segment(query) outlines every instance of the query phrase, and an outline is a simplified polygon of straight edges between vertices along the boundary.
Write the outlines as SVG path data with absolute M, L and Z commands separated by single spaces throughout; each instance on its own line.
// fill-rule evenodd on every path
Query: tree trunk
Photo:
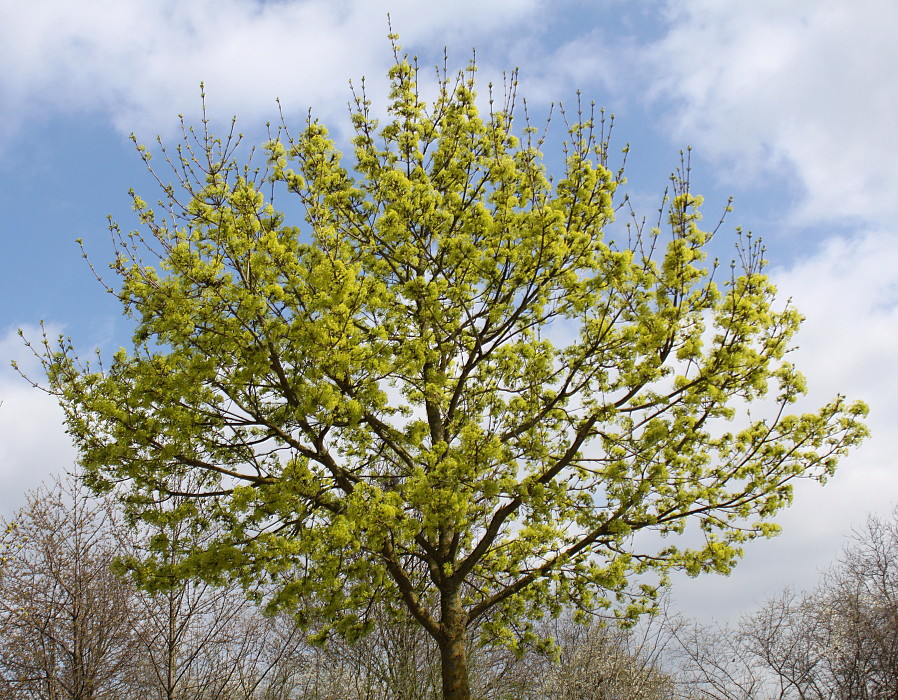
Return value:
M 441 624 L 443 633 L 438 642 L 440 652 L 443 696 L 444 700 L 470 700 L 471 696 L 469 681 L 466 642 L 467 615 L 462 606 L 459 590 L 444 592 L 441 598 Z

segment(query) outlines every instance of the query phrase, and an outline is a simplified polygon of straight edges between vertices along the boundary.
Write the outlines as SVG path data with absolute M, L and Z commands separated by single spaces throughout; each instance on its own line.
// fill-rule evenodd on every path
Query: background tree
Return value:
M 145 573 L 142 582 L 146 591 L 134 603 L 140 622 L 136 629 L 141 652 L 144 692 L 147 696 L 170 700 L 183 697 L 205 697 L 218 683 L 222 676 L 226 679 L 235 668 L 209 662 L 216 659 L 218 647 L 222 645 L 228 629 L 236 627 L 242 611 L 247 605 L 245 596 L 235 597 L 233 587 L 215 588 L 199 580 L 167 580 L 163 583 L 155 580 L 152 573 Z M 164 563 L 171 562 L 179 547 L 186 546 L 182 523 L 173 523 L 158 530 L 146 524 L 138 531 L 129 531 L 122 556 L 133 556 L 132 552 L 151 547 Z
M 624 630 L 599 620 L 591 625 L 575 622 L 569 613 L 562 618 L 537 622 L 537 632 L 545 638 L 555 640 L 555 648 L 518 655 L 501 646 L 472 644 L 469 665 L 472 681 L 480 698 L 527 700 L 601 700 L 626 697 L 630 700 L 666 700 L 678 697 L 676 678 L 662 669 L 670 641 L 668 617 L 664 615 L 644 617 L 635 628 Z M 341 639 L 332 639 L 320 649 L 310 671 L 316 676 L 315 690 L 324 697 L 355 697 L 371 700 L 428 700 L 441 697 L 439 651 L 433 639 L 414 621 L 392 619 L 376 625 L 370 634 L 350 644 Z M 317 697 L 311 690 L 307 690 L 309 697 Z M 476 641 L 476 629 L 471 641 Z
M 238 587 L 212 587 L 201 581 L 176 581 L 158 590 L 142 590 L 109 568 L 114 559 L 128 557 L 134 548 L 147 548 L 148 526 L 138 533 L 127 528 L 109 499 L 96 499 L 71 476 L 33 491 L 0 542 L 6 554 L 0 567 L 0 690 L 3 697 L 47 700 L 140 697 L 164 700 L 286 700 L 300 685 L 297 680 L 308 663 L 308 646 L 292 618 L 265 618 Z M 156 532 L 154 552 L 187 546 L 181 537 L 160 538 Z
M 321 686 L 330 688 L 339 697 L 364 697 L 373 700 L 429 700 L 440 697 L 440 674 L 439 651 L 433 639 L 409 616 L 388 615 L 383 609 L 373 610 L 370 618 L 376 623 L 371 633 L 350 643 L 338 638 L 330 639 L 318 652 L 315 663 Z
M 777 531 L 769 518 L 790 501 L 793 478 L 827 478 L 840 455 L 862 438 L 864 406 L 837 398 L 815 413 L 787 414 L 804 389 L 802 376 L 784 358 L 801 318 L 792 307 L 773 308 L 774 288 L 764 275 L 763 248 L 749 240 L 739 247 L 740 262 L 720 289 L 702 263 L 712 233 L 702 231 L 686 168 L 675 181 L 667 208 L 668 238 L 639 224 L 608 239 L 622 174 L 609 171 L 606 124 L 580 112 L 570 126 L 559 176 L 550 179 L 541 160 L 542 142 L 528 123 L 514 136 L 514 90 L 482 116 L 475 99 L 474 66 L 454 77 L 443 71 L 430 106 L 419 97 L 417 69 L 397 53 L 386 123 L 378 123 L 363 92 L 356 97 L 353 170 L 346 169 L 324 126 L 311 118 L 297 138 L 285 131 L 268 144 L 268 169 L 242 165 L 234 153 L 240 138 L 189 132 L 171 161 L 177 184 L 162 182 L 164 219 L 135 194 L 134 204 L 147 233 L 113 233 L 118 249 L 115 291 L 136 323 L 132 349 L 117 352 L 108 368 L 84 366 L 67 340 L 43 348 L 50 391 L 59 397 L 91 487 L 103 491 L 120 484 L 135 514 L 187 473 L 192 476 L 191 505 L 171 512 L 172 520 L 217 524 L 221 534 L 168 567 L 175 576 L 278 584 L 269 609 L 294 609 L 300 620 L 324 620 L 318 634 L 355 638 L 370 630 L 374 602 L 409 613 L 439 647 L 444 698 L 469 698 L 468 632 L 476 627 L 484 637 L 514 647 L 534 640 L 528 620 L 572 606 L 614 609 L 627 620 L 651 606 L 656 587 L 649 582 L 633 597 L 627 578 L 654 570 L 663 584 L 670 569 L 729 572 L 746 540 Z M 633 549 L 634 532 L 679 535 L 690 521 L 705 537 L 699 546 Z M 771 417 L 726 430 L 737 408 L 769 396 Z M 275 190 L 302 203 L 306 225 L 290 226 L 272 205 Z
M 832 674 L 838 681 L 837 686 L 842 697 L 873 698 L 898 697 L 898 507 L 889 518 L 870 517 L 864 527 L 855 531 L 839 562 L 825 575 L 817 601 L 821 616 L 820 624 L 826 629 L 827 654 L 833 667 Z
M 830 685 L 821 677 L 824 661 L 805 616 L 812 609 L 791 591 L 785 591 L 782 596 L 767 602 L 763 608 L 735 625 L 722 626 L 701 624 L 676 618 L 671 621 L 674 642 L 668 650 L 668 668 L 677 678 L 683 697 L 706 700 L 756 700 L 801 698 L 806 700 L 841 697 L 829 692 Z
M 5 552 L 0 577 L 0 675 L 10 698 L 33 698 L 43 700 L 102 700 L 122 697 L 132 678 L 137 648 L 135 633 L 134 588 L 111 573 L 108 563 L 121 552 L 111 535 L 111 519 L 115 515 L 108 502 L 94 500 L 72 477 L 57 480 L 28 494 L 26 505 L 14 515 L 15 527 L 5 531 L 3 546 Z
M 851 542 L 836 565 L 827 572 L 817 589 L 801 596 L 787 596 L 768 605 L 776 609 L 755 615 L 749 626 L 751 647 L 777 675 L 789 678 L 802 697 L 866 700 L 895 697 L 898 692 L 898 516 L 898 512 L 889 520 L 871 517 L 864 528 L 854 532 Z
M 169 571 L 171 565 L 185 552 L 201 546 L 213 536 L 209 529 L 168 517 L 169 512 L 189 505 L 183 496 L 167 494 L 162 498 L 145 504 L 142 520 L 125 529 L 120 529 L 121 553 L 115 568 L 122 574 L 128 572 L 128 563 L 150 555 L 159 559 L 159 568 L 148 567 L 133 572 L 140 591 L 134 602 L 136 618 L 135 632 L 140 654 L 140 689 L 133 687 L 132 692 L 162 700 L 246 700 L 264 697 L 268 700 L 279 700 L 293 684 L 295 673 L 286 672 L 284 661 L 289 657 L 297 672 L 303 663 L 302 654 L 306 646 L 303 635 L 292 620 L 286 626 L 283 620 L 265 619 L 237 584 L 215 586 L 198 579 L 173 578 Z M 186 480 L 176 487 L 182 492 L 191 488 Z
M 681 656 L 674 668 L 687 687 L 692 687 L 697 697 L 749 700 L 771 697 L 810 700 L 880 700 L 898 695 L 898 510 L 890 520 L 871 517 L 864 528 L 856 531 L 839 561 L 824 576 L 815 591 L 798 594 L 788 589 L 742 621 L 738 628 L 718 630 L 699 625 L 679 625 L 676 637 Z
M 664 654 L 670 643 L 670 633 L 666 615 L 644 621 L 637 628 L 623 629 L 598 622 L 588 626 L 574 622 L 569 618 L 553 623 L 551 633 L 559 648 L 558 665 L 551 662 L 552 657 L 543 655 L 541 666 L 531 676 L 531 684 L 536 691 L 526 697 L 566 700 L 614 700 L 618 698 L 631 698 L 635 700 L 672 700 L 678 697 L 676 678 L 663 670 Z

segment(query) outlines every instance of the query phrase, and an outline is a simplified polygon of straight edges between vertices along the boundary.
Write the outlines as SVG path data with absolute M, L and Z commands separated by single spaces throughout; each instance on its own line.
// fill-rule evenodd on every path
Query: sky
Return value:
M 445 48 L 450 67 L 463 68 L 475 49 L 481 85 L 518 68 L 519 92 L 533 115 L 546 115 L 552 102 L 575 105 L 578 93 L 615 115 L 615 144 L 630 144 L 627 188 L 634 202 L 651 217 L 682 149 L 692 147 L 692 178 L 710 224 L 732 196 L 735 208 L 715 243 L 715 254 L 729 256 L 737 224 L 763 237 L 782 304 L 790 298 L 806 318 L 793 359 L 808 378 L 811 391 L 803 408 L 815 408 L 839 393 L 868 402 L 872 437 L 846 460 L 826 487 L 804 482 L 796 490 L 795 505 L 778 518 L 785 532 L 773 540 L 752 543 L 731 577 L 675 578 L 673 593 L 676 607 L 701 619 L 734 620 L 786 586 L 808 589 L 869 514 L 887 516 L 898 499 L 898 398 L 898 279 L 894 271 L 898 256 L 898 47 L 892 35 L 898 16 L 894 0 L 670 0 L 458 0 L 440 3 L 401 0 L 112 0 L 16 2 L 0 0 L 0 421 L 0 514 L 8 517 L 46 476 L 72 468 L 75 457 L 53 400 L 30 386 L 8 366 L 13 359 L 38 379 L 39 369 L 16 331 L 38 341 L 38 325 L 72 336 L 79 348 L 113 349 L 127 342 L 130 327 L 113 298 L 96 281 L 75 240 L 80 238 L 100 273 L 111 255 L 107 215 L 127 229 L 138 227 L 130 208 L 129 187 L 151 200 L 158 195 L 131 142 L 177 141 L 180 115 L 198 126 L 201 81 L 213 127 L 226 128 L 233 114 L 249 140 L 261 141 L 281 102 L 287 120 L 300 125 L 310 107 L 340 138 L 346 134 L 350 88 L 364 76 L 372 98 L 382 104 L 390 59 L 389 25 L 423 67 L 441 64 Z

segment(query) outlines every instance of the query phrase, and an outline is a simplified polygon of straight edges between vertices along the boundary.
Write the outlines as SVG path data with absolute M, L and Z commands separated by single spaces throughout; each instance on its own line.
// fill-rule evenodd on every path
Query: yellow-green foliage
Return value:
M 803 378 L 784 358 L 801 318 L 791 306 L 776 306 L 760 248 L 749 240 L 740 247 L 743 265 L 718 286 L 704 260 L 711 234 L 699 228 L 699 199 L 678 179 L 668 205 L 668 233 L 632 231 L 630 240 L 608 240 L 622 176 L 608 169 L 604 125 L 583 114 L 570 128 L 562 170 L 553 180 L 546 174 L 534 128 L 515 129 L 512 108 L 478 108 L 473 69 L 443 79 L 432 105 L 419 98 L 417 70 L 401 58 L 390 71 L 391 99 L 385 123 L 377 123 L 363 94 L 356 100 L 352 162 L 346 165 L 324 126 L 310 118 L 301 134 L 267 143 L 268 168 L 262 174 L 238 163 L 227 144 L 205 135 L 180 152 L 185 191 L 165 189 L 166 221 L 135 197 L 144 233 L 115 234 L 121 252 L 112 267 L 122 280 L 117 292 L 135 324 L 133 348 L 116 353 L 106 370 L 84 367 L 66 341 L 46 352 L 50 389 L 60 397 L 90 483 L 97 489 L 122 488 L 135 518 L 189 473 L 196 499 L 165 516 L 220 533 L 203 548 L 183 551 L 176 563 L 132 561 L 131 566 L 218 581 L 273 582 L 272 607 L 293 608 L 350 637 L 368 629 L 366 611 L 376 597 L 406 608 L 433 636 L 450 635 L 452 624 L 485 621 L 488 635 L 515 645 L 526 620 L 573 605 L 611 608 L 630 618 L 652 603 L 651 585 L 629 597 L 628 579 L 636 572 L 729 572 L 746 540 L 776 532 L 771 516 L 789 502 L 795 477 L 827 478 L 841 455 L 864 436 L 863 407 L 838 397 L 815 413 L 786 415 L 804 389 Z M 634 532 L 681 533 L 689 521 L 701 527 L 706 540 L 697 546 L 633 551 Z M 271 190 L 302 203 L 306 221 L 288 224 L 266 195 Z M 763 399 L 771 417 L 730 426 L 738 406 Z

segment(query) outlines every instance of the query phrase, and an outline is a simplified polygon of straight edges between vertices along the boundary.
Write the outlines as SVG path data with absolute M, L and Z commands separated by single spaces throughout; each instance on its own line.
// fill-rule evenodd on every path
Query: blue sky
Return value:
M 73 336 L 81 348 L 125 343 L 129 329 L 113 299 L 97 284 L 74 242 L 79 236 L 101 270 L 111 255 L 105 217 L 110 214 L 126 228 L 135 226 L 127 193 L 130 186 L 151 200 L 157 195 L 127 135 L 149 144 L 157 134 L 173 143 L 181 112 L 194 124 L 199 114 L 199 82 L 205 81 L 210 115 L 222 129 L 235 113 L 248 138 L 260 140 L 280 98 L 288 118 L 298 124 L 309 107 L 340 135 L 347 125 L 348 80 L 365 76 L 377 104 L 390 58 L 386 13 L 405 48 L 430 67 L 448 50 L 450 66 L 462 67 L 475 46 L 482 84 L 518 66 L 519 90 L 539 117 L 553 100 L 573 105 L 578 91 L 616 115 L 616 144 L 630 143 L 629 192 L 650 217 L 681 149 L 692 145 L 695 190 L 704 195 L 710 224 L 732 194 L 736 207 L 716 246 L 721 257 L 729 255 L 733 228 L 739 224 L 763 236 L 782 299 L 791 298 L 807 318 L 794 358 L 810 381 L 809 409 L 839 392 L 869 401 L 873 437 L 824 489 L 808 484 L 798 488 L 795 506 L 780 518 L 786 530 L 777 540 L 753 544 L 732 577 L 676 581 L 675 598 L 688 613 L 731 619 L 787 585 L 812 586 L 818 571 L 837 555 L 850 528 L 862 523 L 867 513 L 887 514 L 898 499 L 897 432 L 898 287 L 894 270 L 898 256 L 898 46 L 891 35 L 898 22 L 898 5 L 889 0 L 628 1 L 610 0 L 461 0 L 440 3 L 370 0 L 156 0 L 153 4 L 131 0 L 0 2 L 0 275 L 0 511 L 8 515 L 45 476 L 71 467 L 73 456 L 54 404 L 6 368 L 10 359 L 29 362 L 15 329 L 33 330 L 39 321 Z

